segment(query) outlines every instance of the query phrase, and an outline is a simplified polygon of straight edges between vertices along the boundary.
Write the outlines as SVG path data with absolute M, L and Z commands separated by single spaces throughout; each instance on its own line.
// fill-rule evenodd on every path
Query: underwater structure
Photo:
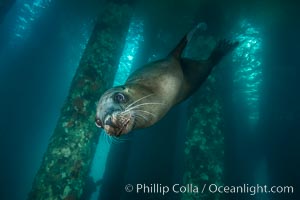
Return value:
M 122 51 L 127 31 L 132 14 L 132 10 L 128 2 L 118 1 L 110 1 L 100 15 L 90 38 L 72 82 L 69 94 L 61 111 L 61 115 L 51 138 L 40 168 L 37 173 L 30 193 L 28 199 L 79 199 L 83 193 L 83 189 L 88 179 L 88 175 L 90 167 L 99 137 L 99 129 L 94 125 L 95 105 L 101 93 L 112 85 L 113 78 L 106 74 L 115 74 Z
M 15 2 L 17 0 L 1 0 L 0 3 L 0 23 L 1 23 L 6 14 Z
M 188 115 L 189 117 L 187 127 L 187 134 L 184 151 L 185 157 L 185 169 L 183 177 L 183 185 L 192 184 L 197 186 L 200 188 L 205 184 L 209 185 L 210 184 L 223 185 L 224 181 L 224 143 L 223 120 L 223 112 L 221 104 L 218 97 L 215 93 L 216 79 L 212 74 L 202 87 L 201 86 L 200 92 L 193 97 L 188 107 Z M 183 193 L 181 200 L 207 199 L 220 199 L 220 194 L 215 194 L 207 192 L 200 193 Z
M 221 79 L 217 75 L 220 71 L 220 66 L 216 66 L 215 68 L 200 88 L 192 97 L 187 107 L 187 118 L 186 136 L 184 146 L 184 170 L 182 184 L 186 185 L 190 184 L 196 186 L 201 190 L 203 185 L 208 185 L 210 184 L 223 185 L 224 183 L 224 117 L 223 103 L 220 99 L 222 94 L 216 92 L 219 86 Z M 186 52 L 187 56 L 206 58 L 212 48 L 215 46 L 216 38 L 211 36 L 200 36 L 193 42 L 197 45 L 189 47 Z M 220 194 L 213 194 L 206 191 L 200 191 L 197 193 L 183 193 L 181 199 L 182 200 L 207 199 L 212 199 L 216 200 L 221 198 Z M 208 48 L 203 48 L 204 46 Z

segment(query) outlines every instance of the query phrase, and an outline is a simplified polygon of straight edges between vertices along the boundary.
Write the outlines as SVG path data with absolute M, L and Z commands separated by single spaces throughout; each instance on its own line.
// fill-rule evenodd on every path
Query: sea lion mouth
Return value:
M 119 137 L 123 134 L 125 134 L 131 131 L 135 120 L 131 112 L 126 112 L 122 111 L 124 112 L 115 112 L 110 115 L 105 116 L 104 121 L 104 128 L 107 134 L 111 135 L 112 136 Z
M 126 131 L 127 125 L 128 127 L 130 120 L 131 122 L 131 117 L 129 117 L 121 126 L 121 127 L 116 135 L 118 137 L 121 135 L 125 128 Z

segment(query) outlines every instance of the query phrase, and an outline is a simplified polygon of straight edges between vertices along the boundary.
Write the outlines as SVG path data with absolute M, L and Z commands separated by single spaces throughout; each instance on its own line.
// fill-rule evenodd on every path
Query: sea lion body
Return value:
M 109 135 L 118 136 L 125 134 L 135 129 L 146 128 L 156 123 L 175 105 L 183 101 L 192 95 L 206 79 L 215 65 L 220 61 L 222 57 L 237 46 L 237 43 L 231 43 L 225 40 L 220 41 L 207 60 L 202 61 L 198 60 L 193 60 L 186 58 L 182 58 L 181 55 L 186 45 L 191 37 L 191 33 L 195 33 L 195 28 L 192 31 L 183 37 L 183 38 L 173 51 L 164 59 L 149 63 L 137 70 L 131 75 L 123 86 L 118 86 L 110 89 L 103 94 L 98 103 L 96 117 L 96 125 L 104 129 Z

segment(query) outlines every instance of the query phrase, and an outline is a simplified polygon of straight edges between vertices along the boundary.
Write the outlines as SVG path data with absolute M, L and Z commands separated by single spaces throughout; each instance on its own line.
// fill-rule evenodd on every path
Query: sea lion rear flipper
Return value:
M 209 75 L 214 66 L 218 64 L 224 56 L 233 50 L 238 46 L 239 42 L 231 42 L 227 40 L 221 40 L 216 46 L 207 60 L 196 60 L 185 58 L 181 58 L 181 64 L 183 72 L 185 78 L 184 91 L 182 94 L 182 98 L 177 102 L 179 102 L 187 98 L 193 94 L 207 78 Z
M 177 59 L 180 59 L 181 57 L 181 55 L 184 49 L 187 44 L 191 39 L 196 31 L 204 31 L 208 28 L 207 27 L 206 23 L 202 22 L 198 24 L 196 26 L 184 36 L 175 48 L 170 52 L 169 56 L 171 56 Z
M 231 42 L 228 40 L 223 39 L 218 42 L 216 46 L 213 50 L 211 54 L 208 59 L 212 64 L 213 66 L 219 63 L 222 58 L 237 47 L 239 43 L 240 42 Z
M 231 42 L 227 40 L 224 39 L 219 41 L 215 47 L 207 60 L 196 60 L 185 58 L 181 58 L 181 63 L 184 75 L 185 75 L 186 79 L 193 83 L 192 84 L 192 85 L 196 85 L 200 84 L 207 78 L 214 66 L 218 64 L 225 55 L 226 55 L 233 50 L 238 46 L 239 42 Z

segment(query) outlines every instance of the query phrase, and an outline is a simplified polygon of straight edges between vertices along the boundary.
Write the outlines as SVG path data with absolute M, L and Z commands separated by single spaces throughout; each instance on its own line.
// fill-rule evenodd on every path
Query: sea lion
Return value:
M 207 60 L 194 60 L 181 57 L 183 51 L 185 47 L 190 40 L 196 30 L 203 28 L 203 23 L 198 25 L 183 37 L 179 43 L 169 54 L 166 58 L 149 63 L 140 68 L 130 75 L 125 84 L 120 86 L 114 87 L 106 91 L 101 97 L 97 105 L 95 122 L 97 126 L 104 129 L 109 135 L 118 137 L 133 130 L 149 127 L 159 121 L 173 106 L 178 104 L 185 100 L 193 94 L 207 78 L 214 66 L 218 64 L 222 58 L 224 56 L 238 45 L 238 42 L 230 42 L 226 40 L 221 40 L 216 46 Z

